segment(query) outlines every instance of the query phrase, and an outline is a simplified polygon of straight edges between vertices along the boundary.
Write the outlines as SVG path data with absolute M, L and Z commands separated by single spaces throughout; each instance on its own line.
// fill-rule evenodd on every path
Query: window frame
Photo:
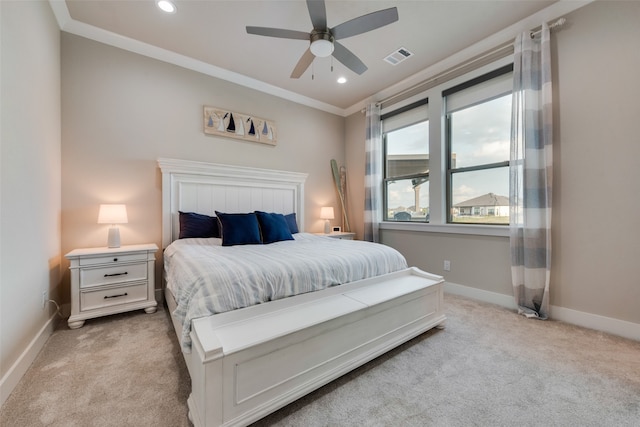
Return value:
M 445 81 L 429 81 L 420 91 L 416 91 L 405 97 L 401 96 L 399 100 L 387 103 L 383 102 L 381 108 L 381 115 L 396 111 L 404 106 L 421 99 L 428 98 L 429 136 L 430 174 L 429 206 L 430 210 L 430 222 L 408 222 L 386 221 L 381 217 L 378 225 L 380 230 L 402 231 L 416 233 L 452 234 L 467 235 L 490 236 L 504 238 L 509 238 L 509 227 L 487 224 L 446 223 L 446 160 L 444 106 L 442 91 L 462 83 L 506 65 L 512 65 L 514 60 L 513 55 L 508 55 Z M 380 161 L 384 161 L 381 150 Z M 384 185 L 381 178 L 380 185 Z
M 426 182 L 430 183 L 430 172 L 397 176 L 391 178 L 387 176 L 387 168 L 388 162 L 387 155 L 388 151 L 387 132 L 382 131 L 382 160 L 383 164 L 382 171 L 382 222 L 424 223 L 428 223 L 429 219 L 422 221 L 392 220 L 387 218 L 388 208 L 388 196 L 387 198 L 388 183 L 394 181 L 412 179 L 419 179 L 426 178 Z M 429 104 L 429 98 L 426 97 L 419 100 L 380 116 L 381 124 L 385 120 L 398 115 Z M 406 126 L 394 129 L 393 131 L 399 130 L 429 120 L 428 114 L 424 121 L 412 123 Z M 427 142 L 427 154 L 429 154 L 429 142 Z
M 453 221 L 453 205 L 452 194 L 453 190 L 452 179 L 454 174 L 459 173 L 479 171 L 509 167 L 510 163 L 509 160 L 472 166 L 453 168 L 451 163 L 452 155 L 452 141 L 451 118 L 445 107 L 443 111 L 443 115 L 445 130 L 444 135 L 445 157 L 445 217 L 446 223 L 451 225 L 466 224 L 489 225 L 489 223 L 480 223 Z M 478 85 L 509 73 L 512 73 L 514 68 L 513 62 L 442 91 L 442 99 L 446 107 L 446 97 L 453 94 Z M 509 227 L 509 223 L 504 224 L 495 224 L 496 227 Z M 490 101 L 497 98 L 485 98 L 482 103 Z

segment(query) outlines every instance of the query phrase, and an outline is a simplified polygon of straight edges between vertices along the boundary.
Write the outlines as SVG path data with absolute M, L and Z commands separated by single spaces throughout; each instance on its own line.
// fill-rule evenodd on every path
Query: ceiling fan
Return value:
M 291 78 L 299 78 L 307 69 L 316 57 L 325 57 L 331 55 L 351 70 L 360 75 L 367 70 L 367 66 L 352 52 L 337 41 L 343 39 L 364 33 L 390 24 L 398 20 L 398 9 L 394 7 L 373 12 L 350 20 L 331 28 L 327 27 L 325 0 L 306 0 L 313 28 L 310 33 L 294 30 L 264 27 L 246 26 L 247 34 L 252 34 L 272 37 L 303 40 L 310 40 L 310 45 L 298 62 L 291 74 Z

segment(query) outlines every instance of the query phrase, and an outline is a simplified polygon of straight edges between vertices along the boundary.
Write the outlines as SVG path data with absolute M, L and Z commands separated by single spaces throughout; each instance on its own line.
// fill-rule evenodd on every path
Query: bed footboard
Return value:
M 410 268 L 402 271 L 227 313 L 194 320 L 191 334 L 193 342 L 192 353 L 188 354 L 192 384 L 192 393 L 188 401 L 191 419 L 196 427 L 247 425 L 284 406 L 414 337 L 444 322 L 442 277 L 426 273 L 416 268 Z

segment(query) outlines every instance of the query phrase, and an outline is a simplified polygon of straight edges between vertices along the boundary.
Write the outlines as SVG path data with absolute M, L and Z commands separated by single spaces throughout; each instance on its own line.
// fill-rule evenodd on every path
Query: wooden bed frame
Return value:
M 401 271 L 234 311 L 193 320 L 191 335 L 193 344 L 191 353 L 183 353 L 191 377 L 192 391 L 188 400 L 189 417 L 195 426 L 245 426 L 286 405 L 422 333 L 444 323 L 442 277 L 423 272 L 415 267 Z M 158 162 L 163 178 L 163 249 L 176 239 L 179 233 L 178 210 L 210 214 L 215 210 L 227 212 L 250 212 L 256 210 L 286 213 L 296 212 L 300 231 L 304 230 L 304 188 L 305 174 L 160 158 Z M 172 313 L 176 305 L 172 293 L 165 288 L 165 297 Z M 182 325 L 172 317 L 179 338 Z

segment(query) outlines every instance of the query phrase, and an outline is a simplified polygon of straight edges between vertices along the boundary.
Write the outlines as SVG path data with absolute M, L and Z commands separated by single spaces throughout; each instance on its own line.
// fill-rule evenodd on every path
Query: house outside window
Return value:
M 509 65 L 444 91 L 446 110 L 446 148 L 447 156 L 446 175 L 448 223 L 464 223 L 509 225 L 509 172 L 511 116 L 512 66 Z
M 429 222 L 429 124 L 427 112 L 427 98 L 399 110 L 382 116 L 382 126 L 384 150 L 384 174 L 383 193 L 384 207 L 383 220 L 391 221 Z

